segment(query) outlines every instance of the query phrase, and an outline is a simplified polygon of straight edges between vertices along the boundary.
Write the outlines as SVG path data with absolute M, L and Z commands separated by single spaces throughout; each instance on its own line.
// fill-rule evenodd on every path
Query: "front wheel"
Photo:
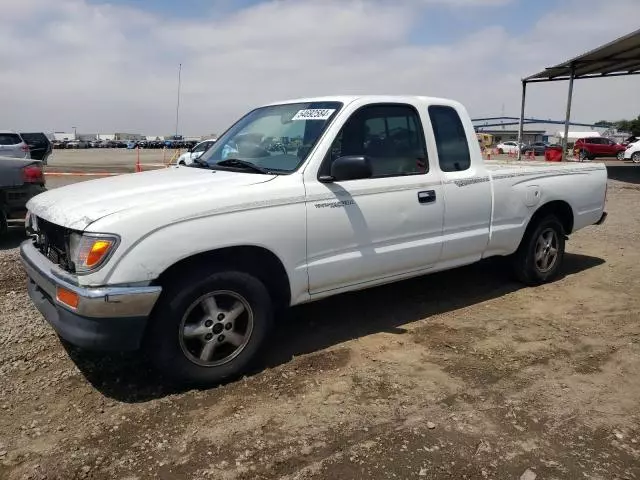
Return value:
M 519 248 L 513 257 L 513 266 L 515 275 L 519 280 L 528 285 L 538 285 L 549 282 L 557 278 L 563 261 L 565 250 L 565 239 L 563 226 L 555 215 L 551 215 L 542 219 L 527 230 Z
M 589 158 L 589 153 L 585 150 L 581 150 L 579 154 L 579 159 L 582 161 L 588 160 Z
M 221 271 L 208 274 L 187 274 L 173 286 L 167 289 L 156 308 L 150 329 L 147 344 L 148 352 L 154 366 L 176 383 L 199 386 L 212 386 L 241 375 L 257 357 L 271 327 L 273 315 L 272 301 L 266 288 L 261 281 L 249 274 L 237 271 Z
M 640 163 L 640 151 L 638 152 L 634 152 L 631 156 L 631 160 L 635 163 Z
M 616 154 L 617 160 L 622 161 L 624 160 L 624 151 L 621 151 Z

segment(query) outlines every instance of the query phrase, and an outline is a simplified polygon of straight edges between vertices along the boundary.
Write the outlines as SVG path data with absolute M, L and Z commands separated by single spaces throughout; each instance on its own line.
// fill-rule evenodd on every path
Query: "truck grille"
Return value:
M 69 258 L 69 238 L 70 230 L 47 221 L 39 217 L 37 219 L 38 230 L 34 237 L 34 243 L 37 249 L 51 261 L 69 272 L 73 272 L 74 267 Z

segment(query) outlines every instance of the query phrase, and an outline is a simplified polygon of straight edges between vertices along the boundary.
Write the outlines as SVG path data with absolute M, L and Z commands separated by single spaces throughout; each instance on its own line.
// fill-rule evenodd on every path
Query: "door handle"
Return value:
M 426 203 L 431 203 L 435 202 L 436 198 L 436 192 L 433 190 L 429 190 L 425 191 L 422 191 L 418 192 L 418 199 L 419 203 L 425 204 Z

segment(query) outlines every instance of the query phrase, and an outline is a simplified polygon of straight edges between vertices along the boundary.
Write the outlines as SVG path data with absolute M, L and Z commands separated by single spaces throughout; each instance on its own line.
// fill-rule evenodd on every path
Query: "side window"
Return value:
M 411 106 L 399 105 L 375 105 L 364 107 L 354 113 L 347 121 L 333 143 L 327 159 L 323 165 L 321 174 L 329 174 L 332 162 L 340 156 L 355 155 L 368 156 L 371 162 L 373 171 L 373 178 L 427 173 L 428 169 L 427 153 L 421 126 L 417 111 Z
M 460 171 L 468 169 L 471 163 L 469 147 L 467 141 L 465 130 L 458 114 L 451 106 L 429 106 L 429 115 L 433 127 L 439 159 L 440 169 L 445 172 Z
M 0 145 L 14 145 L 22 143 L 20 138 L 17 134 L 11 133 L 0 133 Z

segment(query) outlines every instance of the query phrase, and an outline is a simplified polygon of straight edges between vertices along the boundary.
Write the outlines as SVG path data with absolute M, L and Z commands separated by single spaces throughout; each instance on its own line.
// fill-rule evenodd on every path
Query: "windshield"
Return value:
M 326 128 L 343 105 L 339 102 L 307 102 L 301 103 L 276 105 L 259 108 L 249 113 L 232 127 L 201 157 L 200 161 L 213 168 L 220 162 L 227 160 L 242 160 L 268 171 L 279 173 L 290 173 L 297 169 L 304 161 Z M 220 166 L 230 166 L 228 161 Z

